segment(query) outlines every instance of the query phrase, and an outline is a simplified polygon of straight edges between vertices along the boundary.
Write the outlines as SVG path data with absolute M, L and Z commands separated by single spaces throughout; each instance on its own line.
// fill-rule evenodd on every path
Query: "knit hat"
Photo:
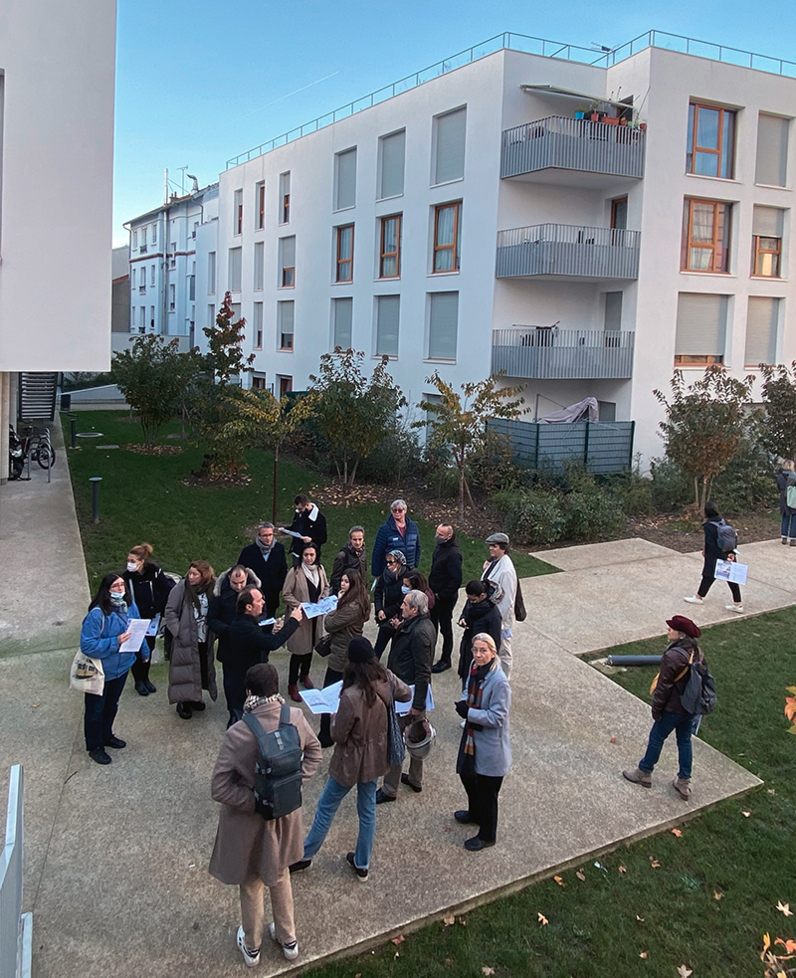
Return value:
M 701 630 L 692 620 L 684 616 L 676 615 L 666 622 L 669 627 L 676 631 L 681 632 L 693 639 L 698 639 L 701 635 Z
M 367 638 L 361 637 L 357 637 L 350 641 L 348 647 L 348 656 L 349 662 L 358 662 L 362 663 L 367 662 L 374 658 L 375 654 L 372 644 Z

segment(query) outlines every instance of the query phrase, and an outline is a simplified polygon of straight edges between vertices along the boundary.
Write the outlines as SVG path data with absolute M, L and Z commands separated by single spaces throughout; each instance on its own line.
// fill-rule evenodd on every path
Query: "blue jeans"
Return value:
M 664 712 L 660 720 L 655 721 L 650 732 L 646 753 L 639 763 L 639 769 L 651 773 L 659 759 L 664 742 L 674 729 L 676 733 L 678 750 L 679 766 L 678 777 L 685 780 L 691 779 L 692 761 L 692 750 L 691 739 L 694 722 L 694 715 L 669 712 Z
M 782 537 L 796 538 L 796 513 L 789 515 L 782 515 L 781 534 Z
M 312 859 L 320 849 L 330 828 L 340 804 L 351 789 L 350 785 L 345 787 L 329 776 L 319 800 L 312 827 L 304 843 L 304 859 Z M 370 781 L 357 783 L 357 811 L 359 822 L 359 829 L 354 858 L 354 863 L 357 868 L 368 869 L 374 840 L 376 823 L 376 801 L 377 779 Z

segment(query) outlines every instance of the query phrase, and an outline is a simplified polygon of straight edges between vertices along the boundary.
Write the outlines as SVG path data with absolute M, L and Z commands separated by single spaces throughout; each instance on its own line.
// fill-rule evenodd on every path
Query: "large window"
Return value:
M 279 287 L 286 288 L 291 288 L 295 286 L 295 236 L 292 236 L 279 239 Z
M 339 283 L 344 282 L 349 282 L 353 281 L 354 224 L 336 228 L 336 258 L 335 281 Z
M 723 364 L 726 341 L 725 336 L 728 301 L 729 296 L 694 293 L 680 293 L 678 297 L 678 305 L 675 350 L 675 366 Z
M 376 326 L 375 349 L 376 355 L 398 356 L 398 348 L 400 309 L 400 296 L 396 295 L 376 297 Z
M 782 299 L 767 297 L 750 297 L 748 301 L 745 353 L 744 362 L 746 366 L 757 366 L 761 364 L 772 364 L 776 362 L 776 345 L 780 303 Z
M 265 182 L 258 182 L 255 186 L 255 202 L 256 230 L 262 230 L 265 226 Z
M 233 232 L 236 236 L 242 234 L 243 226 L 243 190 L 239 189 L 234 192 L 233 225 Z
M 786 187 L 789 128 L 790 120 L 762 113 L 758 117 L 755 183 L 780 187 Z
M 433 178 L 433 184 L 439 184 L 463 178 L 464 174 L 466 127 L 466 108 L 461 108 L 435 118 L 435 152 Z
M 254 251 L 253 288 L 258 291 L 264 289 L 264 267 L 265 245 L 263 241 L 257 241 L 254 246 Z
M 377 195 L 379 199 L 402 195 L 404 191 L 405 153 L 405 129 L 380 138 L 379 173 Z
M 402 215 L 398 214 L 382 218 L 380 224 L 380 243 L 379 278 L 396 278 L 400 276 L 400 260 Z
M 253 349 L 260 350 L 263 344 L 263 302 L 255 302 L 253 305 L 252 328 L 253 336 Z
M 279 339 L 279 349 L 285 351 L 292 351 L 294 347 L 294 301 L 282 301 L 277 303 L 277 328 Z
M 281 174 L 279 180 L 280 205 L 279 224 L 286 224 L 290 222 L 291 189 L 291 173 L 288 171 Z
M 729 272 L 730 215 L 731 205 L 726 203 L 686 198 L 684 204 L 683 229 L 681 264 L 683 270 L 706 272 Z
M 216 252 L 208 252 L 208 284 L 207 288 L 208 294 L 215 294 L 216 290 Z
M 344 351 L 352 347 L 352 318 L 353 298 L 347 297 L 332 300 L 332 323 L 333 347 L 341 347 Z
M 689 106 L 686 172 L 704 176 L 723 177 L 731 180 L 734 175 L 735 111 L 694 103 Z
M 777 278 L 781 276 L 781 259 L 784 213 L 782 209 L 755 205 L 753 213 L 752 275 Z
M 356 202 L 356 175 L 357 153 L 356 147 L 335 155 L 335 210 L 339 210 L 354 207 Z
M 462 201 L 451 203 L 435 207 L 433 273 L 459 271 L 460 265 L 461 239 L 461 221 Z
M 627 230 L 627 221 L 628 199 L 626 195 L 622 197 L 611 200 L 611 223 L 610 225 L 612 229 Z
M 241 292 L 242 270 L 242 247 L 229 249 L 229 268 L 228 283 L 229 291 L 234 292 Z
M 458 292 L 429 293 L 429 327 L 428 358 L 434 359 L 456 360 L 457 340 L 459 296 Z

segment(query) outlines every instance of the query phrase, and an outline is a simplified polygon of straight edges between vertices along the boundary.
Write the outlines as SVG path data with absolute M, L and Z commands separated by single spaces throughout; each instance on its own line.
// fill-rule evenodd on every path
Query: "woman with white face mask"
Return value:
M 154 548 L 146 542 L 131 548 L 127 556 L 126 569 L 121 576 L 127 585 L 139 610 L 141 617 L 150 619 L 163 614 L 169 594 L 176 583 L 164 574 L 160 567 L 150 560 Z M 155 636 L 147 636 L 131 668 L 136 692 L 143 697 L 156 692 L 156 688 L 149 678 L 149 672 L 152 652 L 155 646 Z

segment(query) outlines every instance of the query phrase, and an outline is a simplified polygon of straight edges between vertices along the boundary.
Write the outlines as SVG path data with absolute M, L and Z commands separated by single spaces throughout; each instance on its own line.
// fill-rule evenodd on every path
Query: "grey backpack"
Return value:
M 289 707 L 284 703 L 281 708 L 279 728 L 266 734 L 257 718 L 250 712 L 244 713 L 243 720 L 257 739 L 258 751 L 254 780 L 255 809 L 264 819 L 269 820 L 280 818 L 300 808 L 302 804 L 302 779 L 301 768 L 303 753 L 297 728 L 290 723 Z

